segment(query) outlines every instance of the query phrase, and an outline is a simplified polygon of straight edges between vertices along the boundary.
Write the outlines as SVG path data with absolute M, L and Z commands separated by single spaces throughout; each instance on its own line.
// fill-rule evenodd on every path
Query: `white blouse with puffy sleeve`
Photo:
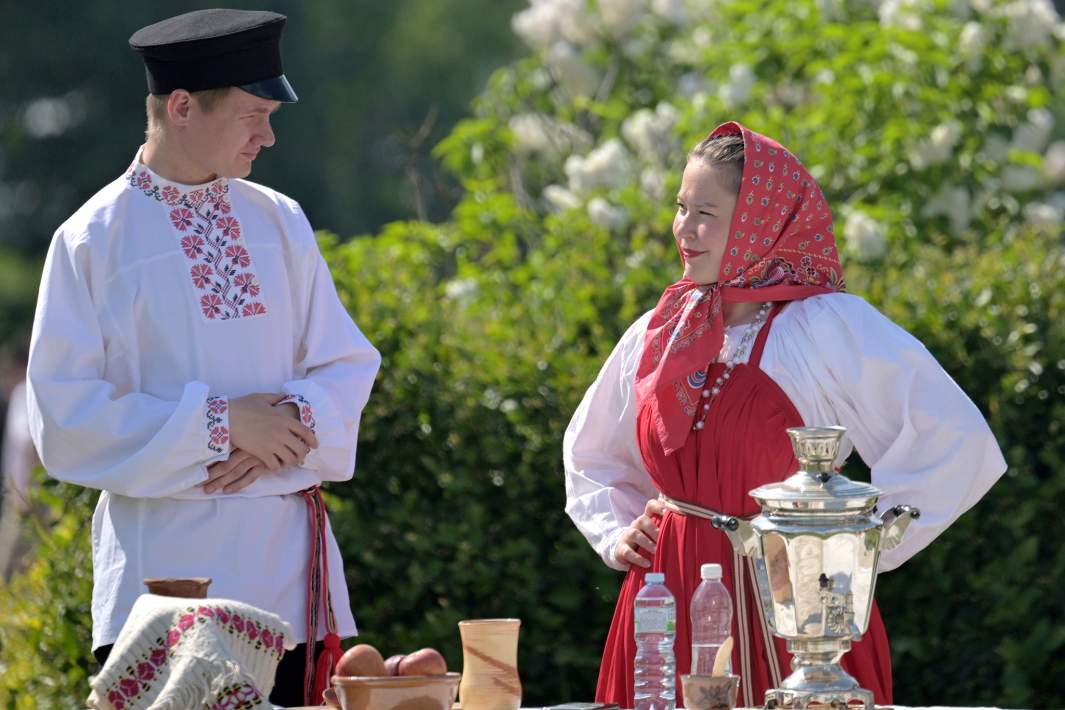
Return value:
M 881 511 L 900 503 L 915 505 L 922 516 L 911 524 L 899 548 L 881 553 L 879 571 L 893 570 L 926 546 L 983 496 L 1007 468 L 1000 449 L 979 410 L 920 342 L 856 295 L 830 294 L 790 302 L 772 322 L 761 361 L 761 369 L 783 389 L 807 425 L 841 425 L 847 429 L 838 461 L 842 462 L 855 449 L 871 469 L 872 483 L 884 492 L 878 505 Z M 563 452 L 566 475 L 567 513 L 610 568 L 622 569 L 612 552 L 624 528 L 642 513 L 647 500 L 657 495 L 637 448 L 634 377 L 642 352 L 646 326 L 651 314 L 647 312 L 626 331 L 584 397 L 565 433 Z M 750 324 L 726 328 L 726 340 L 720 359 L 728 360 Z

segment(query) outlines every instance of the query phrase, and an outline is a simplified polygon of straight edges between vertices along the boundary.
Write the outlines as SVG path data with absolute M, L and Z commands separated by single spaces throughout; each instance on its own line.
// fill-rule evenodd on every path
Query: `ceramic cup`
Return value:
M 685 706 L 689 710 L 732 710 L 736 705 L 740 677 L 736 675 L 711 676 L 707 675 L 686 675 L 680 675 Z
M 463 649 L 463 671 L 458 693 L 463 710 L 519 710 L 521 699 L 521 686 L 517 666 L 517 650 L 520 619 L 485 619 L 462 621 L 458 623 Z

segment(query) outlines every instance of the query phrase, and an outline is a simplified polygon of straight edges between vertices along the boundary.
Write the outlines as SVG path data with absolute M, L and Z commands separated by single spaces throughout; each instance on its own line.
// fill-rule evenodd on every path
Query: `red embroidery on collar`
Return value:
M 204 318 L 210 320 L 223 320 L 261 316 L 267 313 L 261 294 L 262 290 L 243 239 L 240 221 L 231 214 L 228 182 L 223 179 L 186 191 L 172 185 L 158 185 L 148 169 L 135 162 L 125 175 L 132 188 L 169 207 L 169 220 L 177 235 L 182 251 L 193 264 L 188 274 L 199 295 L 198 305 Z

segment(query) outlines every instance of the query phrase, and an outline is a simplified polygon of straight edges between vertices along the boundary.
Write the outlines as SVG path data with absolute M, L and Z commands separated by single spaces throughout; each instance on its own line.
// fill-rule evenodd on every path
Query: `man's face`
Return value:
M 220 177 L 243 178 L 250 174 L 253 162 L 262 148 L 272 146 L 276 140 L 270 124 L 270 117 L 280 106 L 280 102 L 261 98 L 234 87 L 207 112 L 193 96 L 187 127 L 188 151 L 200 167 Z

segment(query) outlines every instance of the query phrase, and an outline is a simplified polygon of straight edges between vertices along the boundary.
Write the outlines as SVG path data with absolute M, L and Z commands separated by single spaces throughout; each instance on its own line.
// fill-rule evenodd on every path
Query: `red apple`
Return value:
M 402 676 L 421 675 L 441 675 L 447 672 L 446 661 L 438 651 L 432 648 L 423 648 L 408 655 L 400 661 L 398 668 L 398 674 Z
M 394 676 L 399 675 L 399 667 L 401 663 L 406 656 L 405 654 L 397 654 L 389 657 L 384 663 L 387 675 Z
M 368 644 L 359 644 L 347 650 L 338 661 L 335 667 L 335 674 L 341 676 L 383 676 L 387 675 L 384 662 L 381 655 L 376 648 Z

